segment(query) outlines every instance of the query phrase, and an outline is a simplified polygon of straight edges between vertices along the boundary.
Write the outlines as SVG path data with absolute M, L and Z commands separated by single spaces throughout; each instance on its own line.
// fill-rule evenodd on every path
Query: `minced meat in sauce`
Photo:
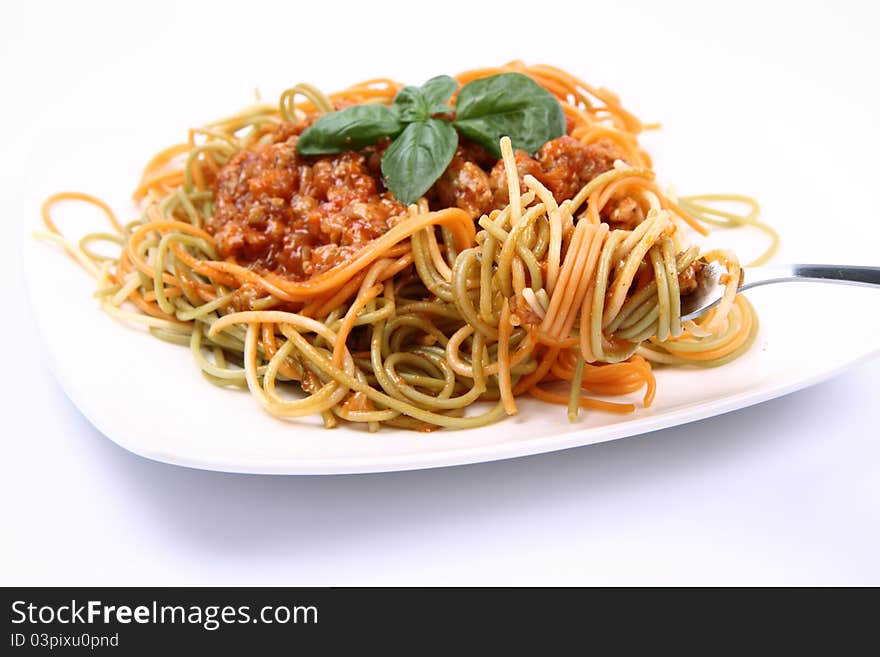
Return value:
M 278 128 L 270 144 L 241 150 L 222 167 L 215 182 L 216 211 L 205 225 L 214 238 L 220 255 L 257 270 L 273 272 L 294 280 L 306 280 L 350 259 L 365 245 L 388 231 L 406 208 L 384 186 L 379 163 L 389 140 L 361 150 L 308 158 L 297 153 L 296 143 L 303 126 L 284 125 Z M 432 209 L 459 207 L 475 219 L 509 203 L 504 165 L 478 146 L 463 139 L 449 167 L 426 195 Z M 551 190 L 557 200 L 569 199 L 594 177 L 613 167 L 613 162 L 621 156 L 612 145 L 601 143 L 586 145 L 567 135 L 546 143 L 533 157 L 521 150 L 514 153 L 521 186 L 524 175 L 532 175 Z M 625 225 L 642 218 L 636 208 L 616 205 L 609 220 Z
M 699 286 L 699 277 L 705 265 L 703 261 L 699 260 L 695 260 L 679 274 L 678 280 L 681 296 L 686 296 L 696 291 Z
M 295 280 L 307 279 L 349 259 L 366 244 L 386 232 L 392 224 L 391 220 L 404 212 L 405 208 L 382 184 L 377 153 L 388 144 L 382 144 L 357 152 L 344 152 L 336 155 L 306 158 L 296 152 L 299 129 L 286 125 L 278 130 L 272 143 L 236 153 L 222 168 L 215 183 L 216 212 L 207 222 L 207 229 L 214 235 L 220 255 L 261 270 L 271 271 Z

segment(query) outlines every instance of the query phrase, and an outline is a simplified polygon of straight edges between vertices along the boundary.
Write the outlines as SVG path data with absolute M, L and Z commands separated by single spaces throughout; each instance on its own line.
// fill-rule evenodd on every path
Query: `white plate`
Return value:
M 803 283 L 759 289 L 748 293 L 762 321 L 759 336 L 751 351 L 733 363 L 712 370 L 660 369 L 657 373 L 658 393 L 653 407 L 625 416 L 587 411 L 576 424 L 569 423 L 563 407 L 523 399 L 518 416 L 478 429 L 424 434 L 387 429 L 374 434 L 344 426 L 328 432 L 312 420 L 283 421 L 265 414 L 247 392 L 217 388 L 205 381 L 186 349 L 156 340 L 141 330 L 121 325 L 100 311 L 92 297 L 93 281 L 54 246 L 25 239 L 25 272 L 34 312 L 55 373 L 69 397 L 101 432 L 129 451 L 155 460 L 202 469 L 269 474 L 318 474 L 374 472 L 457 465 L 535 454 L 627 437 L 720 414 L 783 395 L 826 378 L 878 352 L 877 336 L 841 336 L 838 318 L 855 304 L 859 305 L 861 326 L 880 326 L 880 297 L 875 290 Z

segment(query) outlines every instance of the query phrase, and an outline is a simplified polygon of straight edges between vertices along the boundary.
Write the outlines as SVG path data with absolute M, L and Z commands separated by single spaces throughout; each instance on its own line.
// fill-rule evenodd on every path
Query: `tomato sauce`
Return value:
M 389 140 L 361 150 L 332 155 L 307 157 L 299 155 L 295 146 L 303 126 L 282 125 L 276 131 L 270 143 L 239 151 L 222 168 L 215 182 L 215 214 L 206 221 L 206 229 L 214 236 L 220 255 L 259 271 L 276 273 L 293 280 L 306 280 L 350 259 L 368 243 L 385 233 L 407 209 L 384 186 L 379 163 Z M 504 164 L 480 147 L 463 139 L 451 163 L 426 196 L 432 209 L 459 207 L 476 219 L 509 203 Z M 525 175 L 532 175 L 548 187 L 558 200 L 570 198 L 597 175 L 612 168 L 614 160 L 621 156 L 614 147 L 602 143 L 586 145 L 566 135 L 545 144 L 533 157 L 523 151 L 516 151 L 515 158 L 521 184 Z
M 216 210 L 205 226 L 214 236 L 221 256 L 258 269 L 273 272 L 295 280 L 303 280 L 321 273 L 350 258 L 365 245 L 388 230 L 394 218 L 405 212 L 405 207 L 392 196 L 383 185 L 379 168 L 381 145 L 356 152 L 345 152 L 337 155 L 305 158 L 295 151 L 299 128 L 285 125 L 277 131 L 273 143 L 237 153 L 222 167 L 215 184 Z

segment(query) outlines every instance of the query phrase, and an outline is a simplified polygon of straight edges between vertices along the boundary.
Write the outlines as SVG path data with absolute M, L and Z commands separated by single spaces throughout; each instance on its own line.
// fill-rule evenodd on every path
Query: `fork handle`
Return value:
M 880 267 L 814 264 L 791 264 L 789 265 L 773 265 L 749 269 L 745 275 L 745 281 L 740 290 L 746 289 L 769 283 L 800 280 L 805 281 L 829 282 L 869 286 L 880 286 Z
M 832 265 L 802 264 L 795 266 L 795 277 L 813 280 L 824 280 L 863 285 L 880 285 L 880 267 L 854 266 Z

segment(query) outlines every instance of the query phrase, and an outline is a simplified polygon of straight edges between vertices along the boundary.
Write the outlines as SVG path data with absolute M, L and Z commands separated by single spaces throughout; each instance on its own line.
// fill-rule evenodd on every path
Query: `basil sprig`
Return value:
M 396 95 L 391 105 L 357 105 L 323 115 L 300 136 L 297 147 L 302 155 L 320 155 L 355 149 L 375 143 L 382 137 L 390 137 L 394 140 L 383 156 L 381 167 L 388 189 L 404 204 L 412 203 L 425 194 L 447 168 L 456 152 L 459 132 L 497 157 L 501 157 L 499 141 L 502 136 L 510 137 L 513 147 L 532 153 L 545 143 L 566 133 L 564 113 L 556 98 L 527 76 L 517 73 L 504 73 L 473 81 L 460 88 L 455 108 L 447 103 L 458 88 L 458 83 L 448 75 L 433 78 L 420 87 L 406 86 Z

